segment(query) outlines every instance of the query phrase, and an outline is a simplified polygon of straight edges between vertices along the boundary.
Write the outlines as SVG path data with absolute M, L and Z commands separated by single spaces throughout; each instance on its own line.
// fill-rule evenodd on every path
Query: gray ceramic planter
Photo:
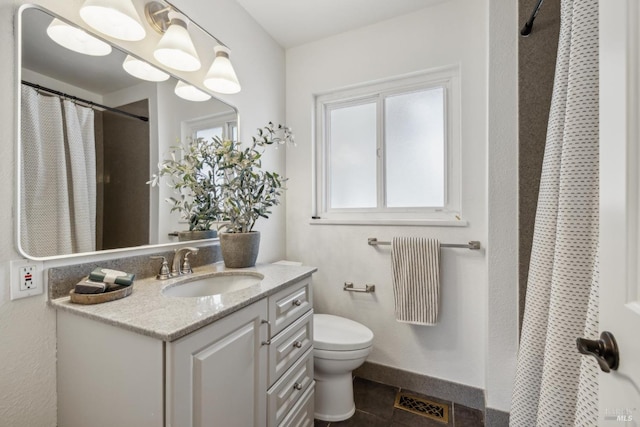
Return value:
M 223 232 L 219 235 L 223 259 L 226 267 L 233 268 L 240 268 L 251 267 L 255 265 L 259 250 L 260 238 L 260 233 L 257 231 L 246 233 L 229 233 Z

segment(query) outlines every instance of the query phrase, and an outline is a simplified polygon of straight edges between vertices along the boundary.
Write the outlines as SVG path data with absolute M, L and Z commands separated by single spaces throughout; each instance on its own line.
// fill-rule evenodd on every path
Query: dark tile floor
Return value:
M 394 407 L 395 398 L 399 388 L 386 385 L 359 378 L 354 378 L 354 396 L 356 407 L 356 413 L 347 420 L 339 422 L 328 422 L 315 420 L 314 427 L 477 427 L 484 426 L 484 419 L 482 411 L 454 403 L 445 401 L 408 390 L 401 390 L 416 396 L 423 397 L 434 402 L 446 404 L 449 409 L 449 422 L 445 423 L 417 415 Z

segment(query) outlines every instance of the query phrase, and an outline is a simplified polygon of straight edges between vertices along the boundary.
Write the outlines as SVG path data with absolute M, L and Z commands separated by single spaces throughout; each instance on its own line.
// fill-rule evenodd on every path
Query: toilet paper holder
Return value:
M 345 282 L 343 288 L 344 291 L 354 292 L 371 293 L 375 292 L 375 285 L 366 284 L 364 288 L 355 288 L 353 283 L 351 282 Z

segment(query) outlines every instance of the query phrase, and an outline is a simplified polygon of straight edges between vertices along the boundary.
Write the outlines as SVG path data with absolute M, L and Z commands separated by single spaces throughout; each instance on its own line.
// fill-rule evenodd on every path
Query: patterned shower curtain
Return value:
M 21 104 L 21 155 L 22 159 L 21 172 L 21 222 L 20 226 L 22 247 L 27 253 L 37 256 L 45 256 L 59 253 L 63 254 L 72 252 L 71 240 L 63 237 L 72 235 L 69 210 L 69 196 L 67 179 L 61 104 L 57 97 L 40 97 L 36 90 L 22 85 Z M 46 199 L 52 203 L 44 203 Z
M 94 112 L 91 108 L 81 107 L 68 100 L 63 101 L 66 136 L 66 148 L 68 152 L 68 166 L 73 196 L 72 210 L 73 242 L 74 252 L 87 252 L 96 250 L 96 159 L 94 117 Z
M 62 101 L 56 96 L 41 95 L 34 89 L 23 85 L 21 95 L 21 198 L 21 246 L 27 254 L 40 257 L 90 251 L 95 251 L 96 185 L 94 122 L 93 109 L 78 106 L 69 101 Z
M 553 94 L 538 202 L 524 317 L 510 419 L 510 426 L 597 426 L 597 366 L 591 358 L 582 358 L 576 349 L 576 337 L 597 338 L 598 277 L 597 270 L 599 181 L 598 168 L 598 0 L 561 0 L 561 26 Z

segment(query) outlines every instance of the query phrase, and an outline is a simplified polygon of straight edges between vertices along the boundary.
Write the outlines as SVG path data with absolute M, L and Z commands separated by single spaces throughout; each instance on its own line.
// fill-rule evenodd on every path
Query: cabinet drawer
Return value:
M 272 385 L 288 368 L 292 366 L 299 357 L 312 347 L 313 337 L 313 310 L 309 310 L 300 318 L 276 336 L 271 342 L 269 349 L 269 371 L 268 384 Z
M 313 363 L 312 350 L 310 349 L 267 391 L 268 421 L 268 427 L 275 427 L 282 422 L 284 418 L 296 404 L 304 393 L 307 388 L 312 387 L 313 381 Z
M 295 406 L 279 425 L 278 427 L 314 427 L 314 386 L 308 387 L 308 388 Z
M 293 322 L 304 313 L 312 308 L 311 277 L 308 277 L 294 284 L 269 297 L 269 319 L 272 324 L 272 337 L 273 337 Z

